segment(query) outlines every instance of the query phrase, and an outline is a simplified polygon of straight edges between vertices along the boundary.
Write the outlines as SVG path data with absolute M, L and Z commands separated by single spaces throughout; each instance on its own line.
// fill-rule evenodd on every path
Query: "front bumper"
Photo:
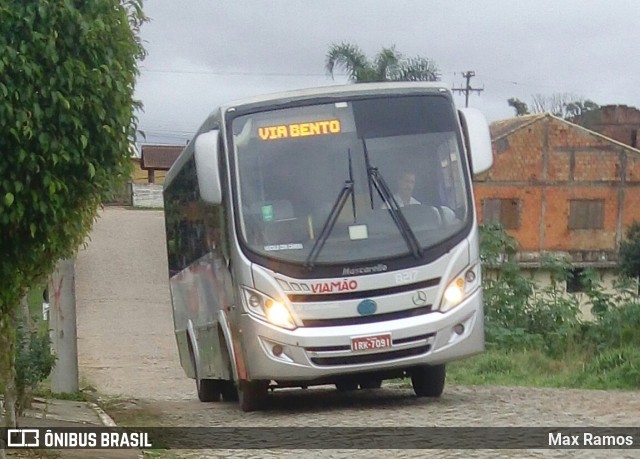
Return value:
M 245 313 L 241 317 L 240 328 L 244 351 L 244 357 L 249 379 L 261 379 L 281 381 L 310 381 L 356 373 L 403 369 L 422 364 L 439 364 L 476 354 L 484 350 L 484 326 L 482 290 L 478 289 L 457 307 L 445 313 L 434 312 L 416 317 L 367 324 L 330 327 L 302 327 L 292 331 L 272 326 Z M 387 334 L 391 333 L 392 347 L 383 349 L 360 351 L 351 351 L 351 341 L 352 337 Z

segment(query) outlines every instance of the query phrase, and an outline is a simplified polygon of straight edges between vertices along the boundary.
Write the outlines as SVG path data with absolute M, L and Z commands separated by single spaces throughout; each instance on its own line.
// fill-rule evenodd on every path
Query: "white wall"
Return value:
M 133 207 L 158 208 L 163 208 L 163 203 L 162 194 L 163 186 L 155 184 L 134 184 L 132 186 L 132 199 Z

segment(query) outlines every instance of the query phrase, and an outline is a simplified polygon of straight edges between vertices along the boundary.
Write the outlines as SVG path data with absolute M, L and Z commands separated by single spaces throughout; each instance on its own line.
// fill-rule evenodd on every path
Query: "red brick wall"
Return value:
M 622 209 L 622 231 L 634 220 L 640 220 L 640 154 L 555 117 L 548 116 L 510 134 L 499 142 L 499 152 L 494 138 L 494 165 L 484 179 L 475 183 L 475 196 L 479 221 L 482 222 L 482 200 L 489 198 L 521 199 L 520 228 L 508 231 L 519 241 L 521 251 L 559 250 L 564 251 L 615 251 L 617 242 L 620 237 L 618 225 L 619 209 Z M 604 203 L 604 228 L 600 230 L 572 230 L 568 229 L 569 213 L 569 203 L 570 199 L 602 199 Z M 624 190 L 624 201 L 620 203 L 621 189 L 621 173 L 626 166 L 626 184 Z
M 542 187 L 528 187 L 496 186 L 492 184 L 482 183 L 475 183 L 474 192 L 479 221 L 483 222 L 482 207 L 482 200 L 487 198 L 500 199 L 521 199 L 520 228 L 508 231 L 509 233 L 518 240 L 521 249 L 527 251 L 538 251 L 540 244 L 541 199 L 542 193 Z
M 622 223 L 623 228 L 627 228 L 633 221 L 640 221 L 640 187 L 636 185 L 637 186 L 627 187 L 625 190 Z
M 494 164 L 486 176 L 486 180 L 491 181 L 507 181 L 538 180 L 542 179 L 542 172 L 543 168 L 542 159 L 542 143 L 543 139 L 544 125 L 538 122 L 531 125 L 516 132 L 508 137 L 508 148 L 503 152 L 498 153 L 494 147 Z
M 640 146 L 640 110 L 633 107 L 622 105 L 602 106 L 599 110 L 585 114 L 584 116 L 575 121 L 590 129 L 617 141 L 635 147 Z
M 626 174 L 626 178 L 627 182 L 631 182 L 640 183 L 640 153 L 629 153 L 627 156 Z
M 566 251 L 589 250 L 615 250 L 617 215 L 617 190 L 609 187 L 595 187 L 586 185 L 569 187 L 565 186 L 554 186 L 546 187 L 545 191 L 546 201 L 544 243 L 538 250 L 559 250 Z M 572 230 L 568 229 L 569 213 L 569 203 L 570 199 L 604 199 L 604 228 L 600 230 Z

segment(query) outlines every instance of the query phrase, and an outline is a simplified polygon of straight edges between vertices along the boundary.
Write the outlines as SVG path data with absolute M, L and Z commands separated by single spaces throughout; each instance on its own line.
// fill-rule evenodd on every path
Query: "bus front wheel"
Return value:
M 413 368 L 410 373 L 411 376 L 412 386 L 417 397 L 438 397 L 442 395 L 444 387 L 446 374 L 446 369 L 445 364 L 431 366 L 426 365 Z
M 268 395 L 268 381 L 256 380 L 241 380 L 238 385 L 238 397 L 241 410 L 247 412 L 263 410 L 266 407 Z

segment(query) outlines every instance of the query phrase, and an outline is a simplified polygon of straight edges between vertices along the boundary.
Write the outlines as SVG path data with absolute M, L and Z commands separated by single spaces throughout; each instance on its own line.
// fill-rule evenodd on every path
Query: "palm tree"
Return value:
M 396 50 L 395 46 L 384 48 L 370 61 L 358 46 L 347 42 L 332 44 L 327 54 L 325 68 L 328 74 L 333 77 L 335 69 L 342 69 L 346 71 L 349 79 L 354 82 L 405 81 L 438 81 L 440 77 L 440 72 L 434 61 L 423 57 L 406 58 Z

